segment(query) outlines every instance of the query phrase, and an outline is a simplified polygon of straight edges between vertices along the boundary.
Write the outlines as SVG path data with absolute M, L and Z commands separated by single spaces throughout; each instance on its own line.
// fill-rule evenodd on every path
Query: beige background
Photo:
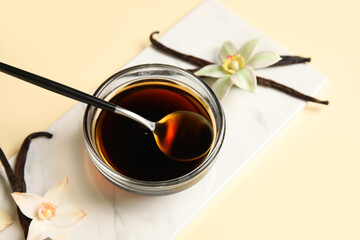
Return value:
M 331 100 L 327 107 L 309 103 L 251 162 L 201 213 L 178 237 L 178 239 L 360 239 L 360 196 L 359 192 L 360 174 L 360 112 L 359 46 L 360 42 L 359 26 L 360 20 L 359 13 L 360 5 L 357 0 L 328 1 L 320 0 L 287 1 L 283 0 L 219 0 L 225 5 L 266 34 L 296 54 L 312 57 L 311 65 L 324 74 L 330 81 L 317 97 Z M 0 61 L 28 70 L 88 92 L 92 91 L 103 81 L 149 45 L 148 36 L 154 29 L 164 32 L 200 3 L 200 0 L 184 0 L 92 1 L 12 1 L 0 0 Z M 0 73 L 0 145 L 8 157 L 15 154 L 23 138 L 31 132 L 44 130 L 75 105 L 74 101 L 66 99 Z

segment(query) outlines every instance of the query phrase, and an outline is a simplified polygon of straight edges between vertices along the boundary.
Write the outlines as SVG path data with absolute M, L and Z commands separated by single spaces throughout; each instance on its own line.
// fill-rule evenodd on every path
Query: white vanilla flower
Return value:
M 212 88 L 219 99 L 222 99 L 234 84 L 240 88 L 251 92 L 255 92 L 257 84 L 256 77 L 254 71 L 254 69 L 264 68 L 277 62 L 282 59 L 279 55 L 272 51 L 262 51 L 255 54 L 254 51 L 259 42 L 260 38 L 254 39 L 247 42 L 238 50 L 234 44 L 228 41 L 223 44 L 220 50 L 218 58 L 219 58 L 220 64 L 214 64 L 208 65 L 195 72 L 196 75 L 201 76 L 206 76 L 216 78 L 218 78 L 212 87 Z
M 65 201 L 68 195 L 69 190 L 68 183 L 68 179 L 67 177 L 56 186 L 48 190 L 43 197 L 33 194 L 16 192 L 11 194 L 16 203 L 24 215 L 32 219 L 29 229 L 27 240 L 40 240 L 48 238 L 48 237 L 54 240 L 61 239 L 68 239 L 68 230 L 67 228 L 79 221 L 86 215 L 82 210 L 72 204 L 68 203 Z
M 0 209 L 0 231 L 4 230 L 7 227 L 11 225 L 13 221 L 11 216 L 7 213 L 4 211 Z

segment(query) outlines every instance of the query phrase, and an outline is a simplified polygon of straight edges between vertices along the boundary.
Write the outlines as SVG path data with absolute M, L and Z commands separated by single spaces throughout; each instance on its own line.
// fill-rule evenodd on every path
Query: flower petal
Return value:
M 217 80 L 216 81 L 211 87 L 215 94 L 218 98 L 219 100 L 223 99 L 228 92 L 231 88 L 233 85 L 233 83 L 230 78 L 230 74 L 229 76 L 226 76 Z
M 59 205 L 56 211 L 56 216 L 50 220 L 53 225 L 57 227 L 68 227 L 74 224 L 79 221 L 84 217 L 86 216 L 86 213 L 85 213 L 80 209 L 74 205 L 69 203 Z
M 40 240 L 48 238 L 50 236 L 53 226 L 51 226 L 50 222 L 46 220 L 41 220 L 37 218 L 34 218 L 31 222 L 29 228 L 27 239 L 28 240 Z
M 254 69 L 264 68 L 276 63 L 277 62 L 282 58 L 276 53 L 272 51 L 263 51 L 257 53 L 248 61 L 247 65 L 253 68 Z
M 221 62 L 227 58 L 229 54 L 230 55 L 234 55 L 237 51 L 237 49 L 236 47 L 232 42 L 228 41 L 226 41 L 222 46 L 219 52 L 219 55 L 218 55 L 220 62 Z
M 248 66 L 247 66 L 242 69 L 238 71 L 234 74 L 231 77 L 231 79 L 235 85 L 244 90 L 246 90 L 250 92 L 255 92 L 257 84 L 256 76 L 255 75 L 253 69 Z
M 28 217 L 34 219 L 37 214 L 38 209 L 40 206 L 43 201 L 44 203 L 44 198 L 41 197 L 37 195 L 28 193 L 23 193 L 15 192 L 11 194 L 11 195 L 20 209 L 24 215 Z
M 258 38 L 250 40 L 243 44 L 239 51 L 237 53 L 241 55 L 243 58 L 245 62 L 246 65 L 248 61 L 252 56 L 256 47 L 258 44 L 261 38 Z
M 60 204 L 67 198 L 69 190 L 68 181 L 68 177 L 67 177 L 63 179 L 57 186 L 53 187 L 46 192 L 44 196 L 44 199 L 49 202 L 54 203 L 58 205 Z
M 4 230 L 7 227 L 11 225 L 13 221 L 11 216 L 7 213 L 4 211 L 0 210 L 0 231 Z
M 202 68 L 196 72 L 195 71 L 195 75 L 200 76 L 205 76 L 217 78 L 222 77 L 227 74 L 222 70 L 222 67 L 218 65 L 212 64 L 213 65 L 208 65 Z
M 67 228 L 58 228 L 54 226 L 51 225 L 51 232 L 50 230 L 49 235 L 50 239 L 59 240 L 66 240 L 70 239 L 69 236 L 69 232 Z

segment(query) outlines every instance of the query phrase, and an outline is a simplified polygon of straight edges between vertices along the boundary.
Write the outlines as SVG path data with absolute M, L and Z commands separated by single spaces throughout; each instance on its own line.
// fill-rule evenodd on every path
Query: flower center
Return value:
M 227 72 L 233 74 L 238 70 L 242 69 L 245 65 L 245 64 L 244 60 L 242 56 L 238 54 L 234 54 L 236 55 L 228 55 L 226 59 L 223 60 L 222 65 L 223 69 Z
M 40 219 L 46 220 L 51 218 L 55 216 L 56 215 L 56 211 L 57 207 L 55 204 L 48 202 L 42 202 L 38 210 L 38 215 Z

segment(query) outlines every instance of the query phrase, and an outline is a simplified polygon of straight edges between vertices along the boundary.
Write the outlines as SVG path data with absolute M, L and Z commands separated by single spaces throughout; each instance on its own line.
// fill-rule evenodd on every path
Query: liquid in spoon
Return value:
M 212 127 L 208 120 L 196 113 L 187 111 L 177 111 L 168 115 L 159 121 L 156 125 L 155 138 L 160 149 L 169 157 L 179 161 L 191 161 L 202 156 L 207 153 L 211 145 L 213 137 Z

